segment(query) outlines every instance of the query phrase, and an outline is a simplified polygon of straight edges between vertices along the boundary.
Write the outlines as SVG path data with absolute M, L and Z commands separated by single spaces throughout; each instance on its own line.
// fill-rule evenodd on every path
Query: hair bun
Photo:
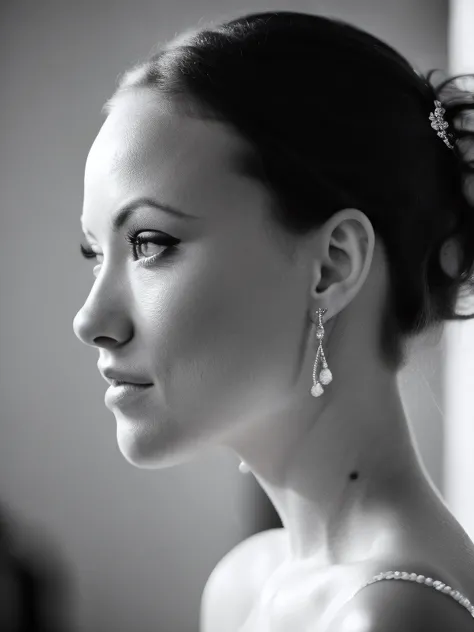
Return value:
M 455 279 L 460 275 L 462 262 L 462 250 L 459 241 L 455 237 L 451 237 L 443 242 L 439 252 L 439 261 L 444 273 L 453 279 Z
M 433 70 L 425 77 L 432 90 L 432 97 L 440 101 L 445 110 L 444 119 L 448 124 L 448 130 L 453 148 L 450 154 L 455 156 L 459 175 L 458 202 L 453 197 L 453 220 L 452 229 L 441 244 L 438 251 L 438 262 L 444 274 L 450 278 L 451 288 L 455 288 L 458 295 L 457 305 L 468 318 L 467 311 L 473 307 L 474 291 L 474 74 L 465 74 L 447 77 L 442 71 Z M 444 155 L 446 169 L 451 169 L 448 165 L 450 151 Z M 432 78 L 436 72 L 443 78 L 435 83 Z M 438 281 L 434 284 L 438 288 Z
M 427 79 L 433 88 L 437 98 L 442 104 L 446 111 L 444 118 L 448 122 L 450 131 L 454 137 L 454 151 L 460 162 L 460 167 L 465 177 L 463 192 L 470 205 L 474 206 L 474 151 L 474 74 L 466 74 L 449 77 L 443 80 L 440 84 L 436 85 L 431 82 L 431 78 L 435 72 L 440 72 L 433 69 L 428 75 Z

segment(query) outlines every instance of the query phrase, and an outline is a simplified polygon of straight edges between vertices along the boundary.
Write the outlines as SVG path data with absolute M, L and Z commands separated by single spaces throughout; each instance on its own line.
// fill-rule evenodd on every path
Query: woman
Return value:
M 249 539 L 232 551 L 214 569 L 203 593 L 201 624 L 203 632 L 228 631 L 406 632 L 474 629 L 474 546 L 427 477 L 414 446 L 396 380 L 411 338 L 462 316 L 456 310 L 459 293 L 472 291 L 474 263 L 474 211 L 467 193 L 471 135 L 465 123 L 474 103 L 468 77 L 449 80 L 437 88 L 390 47 L 368 34 L 337 20 L 294 12 L 265 12 L 186 32 L 126 73 L 105 108 L 107 117 L 87 156 L 82 224 L 89 246 L 80 246 L 85 257 L 99 257 L 92 290 L 73 322 L 79 340 L 100 350 L 99 370 L 111 385 L 105 402 L 117 419 L 117 441 L 126 460 L 140 468 L 165 468 L 187 461 L 210 446 L 225 446 L 236 452 L 269 496 L 285 527 Z M 116 386 L 116 380 L 141 386 Z

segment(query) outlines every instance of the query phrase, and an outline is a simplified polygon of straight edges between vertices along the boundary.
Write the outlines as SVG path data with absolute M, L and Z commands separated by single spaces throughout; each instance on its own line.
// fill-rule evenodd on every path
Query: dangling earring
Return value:
M 313 385 L 311 389 L 311 393 L 314 397 L 318 397 L 324 393 L 324 390 L 320 384 L 327 385 L 332 381 L 332 374 L 328 367 L 324 352 L 322 345 L 322 341 L 325 331 L 322 322 L 322 316 L 327 312 L 327 308 L 319 308 L 315 314 L 315 316 L 320 320 L 316 330 L 316 336 L 319 340 L 319 344 L 313 369 Z M 319 380 L 316 379 L 317 366 L 320 359 L 322 359 L 322 369 L 319 376 Z
M 318 325 L 316 331 L 316 336 L 319 340 L 319 344 L 313 369 L 313 385 L 311 389 L 311 393 L 314 397 L 318 397 L 324 393 L 324 390 L 321 385 L 322 384 L 326 386 L 332 381 L 332 374 L 328 366 L 322 345 L 322 342 L 325 332 L 322 322 L 322 316 L 327 312 L 327 308 L 319 308 L 315 313 L 315 318 L 318 318 Z M 250 467 L 243 461 L 239 465 L 239 471 L 243 474 L 250 472 Z M 316 379 L 317 366 L 320 359 L 321 359 L 323 367 L 319 375 L 319 380 Z

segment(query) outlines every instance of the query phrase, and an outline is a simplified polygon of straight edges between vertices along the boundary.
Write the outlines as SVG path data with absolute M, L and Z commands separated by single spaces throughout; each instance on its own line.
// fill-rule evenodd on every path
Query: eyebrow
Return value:
M 140 197 L 128 203 L 119 210 L 112 219 L 111 224 L 113 233 L 117 233 L 138 208 L 146 206 L 153 207 L 168 214 L 187 220 L 193 220 L 200 219 L 199 217 L 179 210 L 171 206 L 158 201 L 152 198 L 146 197 Z M 83 229 L 83 232 L 95 238 L 91 232 Z M 82 215 L 81 217 L 81 224 L 82 222 Z

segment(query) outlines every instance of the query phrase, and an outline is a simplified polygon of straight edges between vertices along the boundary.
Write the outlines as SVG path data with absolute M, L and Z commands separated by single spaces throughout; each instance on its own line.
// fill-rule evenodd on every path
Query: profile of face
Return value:
M 83 343 L 99 349 L 99 369 L 112 368 L 131 376 L 138 376 L 153 385 L 130 398 L 105 402 L 116 418 L 118 447 L 129 462 L 143 468 L 166 467 L 190 460 L 204 448 L 232 443 L 232 439 L 288 406 L 299 390 L 310 396 L 312 362 L 303 368 L 310 294 L 310 270 L 288 256 L 268 208 L 268 194 L 260 183 L 235 173 L 230 159 L 242 141 L 223 124 L 182 117 L 151 91 L 123 95 L 103 124 L 89 152 L 85 166 L 82 226 L 90 246 L 97 254 L 92 288 L 73 322 L 74 332 Z M 183 215 L 174 215 L 142 202 L 116 231 L 111 223 L 121 208 L 140 198 L 146 198 L 180 211 Z M 141 243 L 130 244 L 126 235 L 141 238 Z

